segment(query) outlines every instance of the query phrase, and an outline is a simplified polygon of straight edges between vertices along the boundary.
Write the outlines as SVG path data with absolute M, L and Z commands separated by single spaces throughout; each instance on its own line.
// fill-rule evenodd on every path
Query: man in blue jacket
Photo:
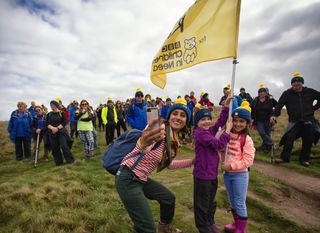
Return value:
M 36 114 L 35 109 L 36 105 L 35 101 L 33 101 L 32 100 L 31 105 L 28 110 L 31 115 L 32 119 Z
M 168 97 L 166 100 L 166 104 L 162 107 L 161 112 L 161 119 L 166 120 L 167 118 L 167 113 L 172 104 L 171 98 Z
M 147 109 L 146 102 L 143 98 L 143 92 L 139 89 L 138 88 L 135 94 L 135 98 L 132 101 L 129 107 L 127 114 L 126 119 L 128 123 L 133 129 L 137 129 L 142 130 L 146 127 L 147 123 Z
M 75 99 L 70 106 L 69 108 L 70 120 L 70 135 L 72 139 L 74 136 L 78 137 L 77 128 L 77 120 L 75 120 L 74 115 L 74 113 L 78 110 L 79 106 L 79 104 Z

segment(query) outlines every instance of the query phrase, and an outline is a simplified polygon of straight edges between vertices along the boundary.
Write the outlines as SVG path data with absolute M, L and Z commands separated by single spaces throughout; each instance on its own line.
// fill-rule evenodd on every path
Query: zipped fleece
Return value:
M 310 121 L 314 120 L 314 111 L 320 108 L 320 92 L 315 90 L 311 88 L 303 87 L 303 89 L 300 93 L 295 91 L 291 88 L 287 90 L 282 94 L 280 98 L 273 114 L 275 116 L 280 116 L 282 107 L 286 106 L 287 111 L 289 118 L 289 122 Z M 313 105 L 314 100 L 317 100 L 317 104 Z

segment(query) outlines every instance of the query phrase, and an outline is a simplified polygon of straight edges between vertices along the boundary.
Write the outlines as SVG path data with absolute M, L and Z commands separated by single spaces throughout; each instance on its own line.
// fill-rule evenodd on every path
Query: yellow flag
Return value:
M 238 32 L 241 0 L 197 0 L 179 20 L 174 27 L 172 31 L 153 60 L 151 71 L 151 82 L 162 89 L 166 86 L 166 74 L 172 72 L 187 68 L 202 62 L 221 59 L 230 57 L 237 58 Z

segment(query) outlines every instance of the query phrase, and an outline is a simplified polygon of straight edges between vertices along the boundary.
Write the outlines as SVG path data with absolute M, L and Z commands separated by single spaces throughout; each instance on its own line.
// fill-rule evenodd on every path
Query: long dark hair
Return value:
M 246 127 L 240 132 L 236 134 L 242 135 L 241 134 L 248 136 L 247 135 L 251 136 L 250 135 L 250 131 L 249 133 L 250 124 L 252 124 L 248 121 L 246 121 L 247 123 Z M 231 132 L 233 132 L 232 129 Z
M 123 111 L 123 107 L 121 102 L 119 101 L 117 101 L 115 106 L 117 111 L 120 111 L 118 110 Z M 121 107 L 118 107 L 118 103 L 120 106 Z

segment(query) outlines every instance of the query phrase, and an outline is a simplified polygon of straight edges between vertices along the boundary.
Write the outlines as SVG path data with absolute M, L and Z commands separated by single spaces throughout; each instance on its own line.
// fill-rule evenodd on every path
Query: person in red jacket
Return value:
M 205 93 L 201 98 L 199 102 L 202 106 L 206 106 L 210 111 L 213 111 L 214 104 L 209 100 L 209 96 L 208 93 Z

